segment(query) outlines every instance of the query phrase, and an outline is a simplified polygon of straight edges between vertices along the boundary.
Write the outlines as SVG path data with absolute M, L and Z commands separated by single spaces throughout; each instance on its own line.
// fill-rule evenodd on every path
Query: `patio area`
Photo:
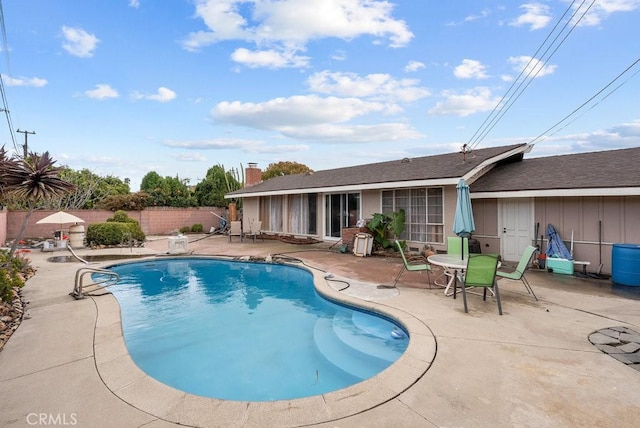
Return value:
M 427 289 L 425 272 L 405 272 L 395 289 L 392 282 L 402 265 L 400 257 L 357 257 L 339 252 L 328 244 L 295 245 L 272 240 L 228 240 L 227 236 L 189 235 L 188 252 L 199 255 L 239 256 L 289 258 L 314 270 L 326 291 L 392 314 L 408 325 L 414 344 L 410 354 L 376 377 L 344 391 L 306 399 L 260 403 L 226 402 L 180 393 L 147 377 L 130 361 L 122 340 L 118 305 L 112 295 L 76 300 L 69 296 L 79 262 L 49 262 L 50 253 L 33 251 L 32 263 L 38 271 L 23 290 L 27 316 L 0 353 L 0 426 L 67 425 L 94 427 L 244 426 L 249 427 L 313 426 L 322 427 L 558 426 L 635 427 L 640 416 L 640 371 L 637 364 L 628 364 L 598 349 L 590 340 L 590 335 L 624 327 L 626 334 L 640 331 L 640 287 L 615 287 L 608 280 L 586 279 L 531 270 L 527 277 L 540 301 L 528 295 L 521 281 L 499 280 L 504 315 L 499 317 L 495 300 L 468 295 L 469 313 L 464 313 L 462 300 L 445 296 L 442 288 Z M 168 237 L 150 237 L 144 248 L 92 250 L 80 248 L 78 255 L 161 255 L 168 251 Z

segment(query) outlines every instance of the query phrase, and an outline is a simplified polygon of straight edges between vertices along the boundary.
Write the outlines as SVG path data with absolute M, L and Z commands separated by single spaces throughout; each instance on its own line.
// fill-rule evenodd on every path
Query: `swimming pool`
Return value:
M 407 348 L 409 341 L 405 331 L 391 320 L 326 300 L 316 293 L 311 273 L 299 267 L 265 263 L 229 261 L 203 258 L 174 258 L 123 264 L 109 267 L 120 275 L 121 281 L 111 290 L 118 300 L 121 308 L 124 337 L 129 353 L 138 366 L 149 375 L 170 386 L 197 395 L 228 400 L 267 401 L 305 397 L 345 388 L 377 374 L 397 360 Z

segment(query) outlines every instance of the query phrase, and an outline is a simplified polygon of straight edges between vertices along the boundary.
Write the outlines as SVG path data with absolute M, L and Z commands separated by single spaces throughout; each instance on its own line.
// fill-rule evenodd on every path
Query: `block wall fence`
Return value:
M 186 226 L 190 227 L 196 224 L 202 224 L 204 232 L 208 232 L 211 227 L 219 227 L 220 219 L 212 213 L 225 217 L 227 209 L 215 207 L 180 208 L 158 207 L 150 207 L 140 211 L 127 211 L 128 217 L 138 220 L 145 235 L 169 235 L 177 232 L 181 228 Z M 0 208 L 0 244 L 16 237 L 28 212 L 8 210 Z M 25 232 L 23 236 L 25 239 L 52 238 L 55 230 L 60 228 L 60 225 L 50 224 L 35 224 L 39 220 L 57 211 L 51 210 L 39 210 L 32 212 Z M 114 212 L 105 210 L 66 210 L 64 211 L 83 219 L 85 230 L 91 223 L 100 223 L 113 216 Z M 73 224 L 64 224 L 61 229 L 66 230 Z

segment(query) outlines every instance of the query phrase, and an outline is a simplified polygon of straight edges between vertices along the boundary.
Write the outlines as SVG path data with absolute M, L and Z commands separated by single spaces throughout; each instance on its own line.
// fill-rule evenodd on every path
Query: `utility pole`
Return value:
M 27 130 L 22 131 L 18 129 L 16 132 L 20 133 L 24 133 L 25 141 L 23 148 L 24 159 L 26 159 L 28 155 L 28 134 L 36 135 L 35 134 L 37 133 L 34 131 L 25 131 Z

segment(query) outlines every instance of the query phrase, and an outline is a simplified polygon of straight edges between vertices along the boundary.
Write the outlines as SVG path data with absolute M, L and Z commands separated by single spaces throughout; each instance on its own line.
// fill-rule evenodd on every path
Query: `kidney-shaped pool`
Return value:
M 312 273 L 300 267 L 270 263 L 235 261 L 205 258 L 169 258 L 116 265 L 108 267 L 120 275 L 120 282 L 110 289 L 120 303 L 124 338 L 131 357 L 145 373 L 166 384 L 189 393 L 213 398 L 246 401 L 267 401 L 300 398 L 324 393 L 344 388 L 376 375 L 397 360 L 407 348 L 409 341 L 406 331 L 394 321 L 375 314 L 329 301 L 315 292 Z

